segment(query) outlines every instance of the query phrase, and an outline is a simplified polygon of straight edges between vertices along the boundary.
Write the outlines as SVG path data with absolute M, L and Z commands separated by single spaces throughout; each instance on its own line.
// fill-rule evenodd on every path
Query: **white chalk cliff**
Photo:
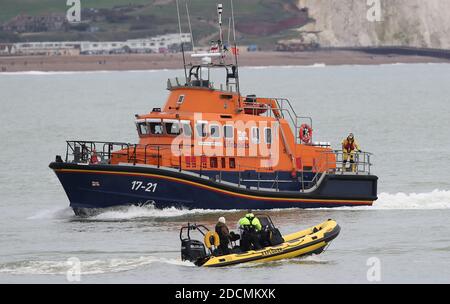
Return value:
M 441 48 L 450 49 L 450 0 L 299 0 L 298 7 L 303 8 L 308 8 L 310 17 L 316 21 L 305 26 L 300 30 L 316 33 L 318 42 L 323 46 L 388 46 L 395 45 L 421 47 Z M 381 21 L 373 21 L 374 17 L 378 16 L 374 10 L 377 8 L 377 2 L 379 2 Z

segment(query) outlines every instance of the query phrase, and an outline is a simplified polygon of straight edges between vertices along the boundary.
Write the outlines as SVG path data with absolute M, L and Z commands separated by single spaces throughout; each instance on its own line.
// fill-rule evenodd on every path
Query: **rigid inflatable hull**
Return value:
M 283 243 L 277 246 L 267 247 L 257 251 L 250 251 L 238 254 L 233 254 L 216 257 L 212 257 L 205 261 L 199 266 L 208 267 L 222 267 L 251 262 L 270 262 L 285 259 L 294 258 L 321 253 L 329 243 L 339 235 L 340 231 L 340 227 L 334 220 L 330 220 L 317 226 L 309 229 L 309 231 L 300 232 L 292 234 L 293 238 L 285 237 L 287 240 Z

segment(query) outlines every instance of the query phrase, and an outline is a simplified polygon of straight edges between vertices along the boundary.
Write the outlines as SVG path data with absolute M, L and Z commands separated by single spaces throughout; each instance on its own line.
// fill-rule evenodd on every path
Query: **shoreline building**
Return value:
M 10 55 L 30 55 L 53 56 L 75 56 L 80 54 L 80 42 L 26 42 L 22 43 L 17 43 L 13 44 L 10 50 Z
M 19 56 L 23 55 L 28 56 L 36 55 L 45 56 L 66 56 L 89 55 L 99 55 L 116 54 L 135 53 L 139 54 L 152 53 L 173 53 L 181 51 L 181 43 L 185 44 L 185 50 L 188 51 L 192 50 L 191 35 L 188 33 L 182 33 L 181 36 L 178 34 L 168 34 L 149 38 L 137 39 L 132 39 L 125 41 L 104 41 L 100 42 L 82 41 L 60 42 L 22 42 L 0 47 L 0 56 L 14 55 Z
M 0 56 L 7 56 L 11 54 L 11 50 L 13 46 L 13 44 L 11 43 L 0 43 Z

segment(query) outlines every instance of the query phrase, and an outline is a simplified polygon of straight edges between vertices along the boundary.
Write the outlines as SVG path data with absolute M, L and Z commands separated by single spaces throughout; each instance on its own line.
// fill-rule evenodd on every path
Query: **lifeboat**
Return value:
M 182 260 L 192 261 L 195 265 L 203 267 L 219 267 L 230 266 L 245 263 L 261 263 L 293 258 L 297 258 L 322 253 L 325 249 L 340 233 L 340 227 L 336 221 L 330 219 L 322 223 L 306 229 L 283 236 L 282 240 L 279 244 L 266 246 L 259 250 L 240 251 L 239 246 L 235 244 L 231 250 L 232 254 L 221 255 L 216 246 L 209 246 L 209 252 L 203 242 L 191 238 L 192 231 L 197 231 L 204 235 L 208 235 L 208 229 L 202 225 L 189 225 L 182 227 L 180 231 L 181 249 L 181 254 Z M 275 230 L 269 216 L 258 216 L 263 226 L 263 230 Z M 266 226 L 262 223 L 268 223 Z
M 351 170 L 341 150 L 333 150 L 329 143 L 315 141 L 312 131 L 312 118 L 298 115 L 295 110 L 299 103 L 280 97 L 261 97 L 254 95 L 242 95 L 239 77 L 238 52 L 230 53 L 219 38 L 211 48 L 210 52 L 191 54 L 190 61 L 186 58 L 184 66 L 184 77 L 167 80 L 168 97 L 164 105 L 135 116 L 137 143 L 81 140 L 70 140 L 66 142 L 66 150 L 49 165 L 60 181 L 72 208 L 77 215 L 91 215 L 105 209 L 133 205 L 151 205 L 157 208 L 174 207 L 192 209 L 247 209 L 264 210 L 276 208 L 323 208 L 370 205 L 377 199 L 377 177 L 372 172 L 372 154 L 365 152 L 355 153 Z M 212 78 L 222 75 L 223 79 Z

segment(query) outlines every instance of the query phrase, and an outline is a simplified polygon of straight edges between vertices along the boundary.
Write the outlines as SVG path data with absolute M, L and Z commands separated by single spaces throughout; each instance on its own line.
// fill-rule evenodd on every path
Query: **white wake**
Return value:
M 135 206 L 131 206 L 115 210 L 108 210 L 95 216 L 91 217 L 91 219 L 98 220 L 123 220 L 139 218 L 173 218 L 200 215 L 220 213 L 229 212 L 235 212 L 239 210 L 224 210 L 202 209 L 197 209 L 177 208 L 173 207 L 161 209 L 156 208 L 152 205 L 143 207 Z
M 394 194 L 382 193 L 378 195 L 379 199 L 376 201 L 372 207 L 374 209 L 450 209 L 450 191 L 444 190 L 433 190 L 435 191 L 424 193 L 409 193 L 409 194 L 401 192 Z
M 338 207 L 333 210 L 439 210 L 450 209 L 450 191 L 446 190 L 439 190 L 437 189 L 431 192 L 421 193 L 409 193 L 399 192 L 394 194 L 388 193 L 382 193 L 378 194 L 378 200 L 374 202 L 373 206 L 349 207 Z
M 6 274 L 25 275 L 23 274 L 40 275 L 66 275 L 69 271 L 73 271 L 77 267 L 80 271 L 82 275 L 91 275 L 107 273 L 113 273 L 129 271 L 156 263 L 188 267 L 196 267 L 193 263 L 181 260 L 150 256 L 140 256 L 142 257 L 130 258 L 115 258 L 100 260 L 79 260 L 79 264 L 74 264 L 74 260 L 57 260 L 53 261 L 47 260 L 23 261 L 11 262 L 3 264 L 0 264 L 0 273 Z
M 414 210 L 435 210 L 450 209 L 450 191 L 446 190 L 435 190 L 431 192 L 421 193 L 405 193 L 401 192 L 393 194 L 389 193 L 379 193 L 378 200 L 374 202 L 373 206 L 349 207 L 342 207 L 330 209 L 324 208 L 319 208 L 322 210 Z M 116 209 L 105 209 L 105 211 L 97 215 L 90 217 L 89 219 L 102 221 L 127 220 L 145 218 L 153 219 L 166 218 L 175 218 L 214 214 L 218 214 L 240 212 L 244 211 L 234 209 L 230 210 L 198 209 L 177 208 L 173 207 L 161 209 L 158 209 L 151 205 L 143 207 L 135 206 L 129 206 Z M 55 219 L 67 219 L 75 217 L 72 210 L 68 207 L 57 207 L 50 209 L 41 211 L 27 218 L 32 220 Z M 270 212 L 285 211 L 287 209 L 275 209 Z M 289 210 L 301 210 L 293 208 Z M 311 210 L 318 210 L 313 208 Z

